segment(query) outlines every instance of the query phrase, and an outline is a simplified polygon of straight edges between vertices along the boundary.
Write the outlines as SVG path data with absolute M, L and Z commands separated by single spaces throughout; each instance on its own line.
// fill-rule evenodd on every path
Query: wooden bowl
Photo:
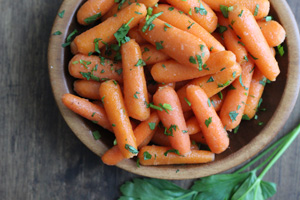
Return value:
M 149 177 L 168 179 L 189 179 L 202 177 L 218 173 L 227 170 L 236 166 L 251 158 L 261 150 L 274 138 L 290 115 L 298 96 L 300 82 L 299 55 L 299 34 L 297 24 L 293 15 L 286 1 L 284 0 L 271 0 L 272 5 L 270 14 L 284 26 L 287 34 L 287 38 L 284 44 L 284 48 L 286 52 L 283 57 L 277 56 L 281 72 L 276 82 L 267 85 L 263 98 L 262 107 L 268 109 L 264 112 L 259 112 L 258 116 L 258 120 L 243 121 L 237 134 L 229 133 L 230 137 L 230 146 L 228 150 L 220 155 L 217 155 L 215 161 L 209 164 L 187 165 L 155 166 L 146 166 L 136 167 L 136 160 L 124 160 L 116 166 L 133 173 Z M 91 150 L 99 156 L 103 155 L 106 150 L 113 145 L 113 136 L 107 131 L 84 119 L 71 111 L 64 106 L 61 101 L 61 97 L 66 93 L 74 93 L 73 89 L 73 83 L 74 79 L 69 75 L 67 69 L 68 63 L 72 56 L 69 47 L 62 49 L 61 44 L 65 42 L 65 38 L 76 28 L 80 32 L 84 30 L 75 20 L 77 10 L 84 0 L 65 0 L 62 4 L 59 12 L 66 10 L 63 18 L 57 17 L 53 26 L 52 32 L 61 31 L 62 35 L 55 36 L 51 35 L 48 52 L 48 64 L 51 83 L 55 98 L 62 115 L 69 126 L 80 140 Z M 99 130 L 102 136 L 101 140 L 95 141 L 91 133 L 93 130 Z M 262 126 L 257 125 L 260 122 L 264 122 Z

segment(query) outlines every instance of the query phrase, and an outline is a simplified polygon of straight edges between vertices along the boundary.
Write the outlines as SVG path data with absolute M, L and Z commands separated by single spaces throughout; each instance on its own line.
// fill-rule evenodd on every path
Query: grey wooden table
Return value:
M 85 147 L 75 136 L 63 120 L 57 108 L 53 98 L 49 81 L 47 67 L 47 48 L 51 27 L 62 0 L 12 0 L 8 1 L 0 0 L 0 99 L 0 200 L 30 199 L 73 199 L 116 199 L 119 195 L 119 188 L 121 184 L 137 176 L 117 168 L 105 166 L 100 159 Z M 300 136 L 288 150 L 285 154 L 266 175 L 265 179 L 277 183 L 278 193 L 271 199 L 282 200 L 300 200 Z M 288 132 L 300 122 L 300 99 L 298 99 L 295 109 L 285 126 L 278 135 L 282 135 Z M 288 0 L 291 7 L 300 25 L 300 0 Z M 179 186 L 188 187 L 193 180 L 175 181 Z

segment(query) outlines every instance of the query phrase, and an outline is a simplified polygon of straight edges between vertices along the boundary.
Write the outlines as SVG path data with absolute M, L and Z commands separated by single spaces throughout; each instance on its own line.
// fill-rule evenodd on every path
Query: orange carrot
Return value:
M 181 14 L 176 8 L 172 8 L 171 6 L 163 4 L 159 4 L 158 7 L 154 7 L 153 12 L 155 14 L 160 12 L 164 13 L 158 17 L 158 18 L 175 27 L 188 32 L 199 38 L 203 41 L 204 41 L 208 48 L 212 52 L 224 51 L 225 49 L 210 33 L 203 28 L 196 22 L 187 15 Z
M 205 44 L 202 40 L 191 34 L 187 32 L 181 30 L 175 27 L 168 25 L 163 21 L 156 18 L 152 23 L 154 27 L 151 31 L 145 30 L 147 27 L 146 21 L 144 20 L 140 23 L 139 28 L 143 37 L 149 42 L 156 47 L 156 49 L 161 51 L 171 57 L 179 63 L 187 66 L 201 69 L 203 64 L 206 62 L 209 57 L 210 53 Z
M 209 6 L 201 0 L 191 0 L 187 1 L 177 0 L 167 0 L 168 3 L 177 8 L 181 10 L 187 14 L 194 20 L 210 33 L 214 32 L 217 26 L 217 18 L 215 14 Z
M 270 48 L 259 27 L 253 15 L 246 7 L 236 5 L 233 6 L 233 10 L 229 12 L 229 20 L 234 22 L 232 26 L 237 35 L 241 36 L 241 40 L 246 47 L 250 54 L 253 56 L 255 63 L 260 70 L 269 80 L 274 81 L 280 72 L 278 64 L 271 52 Z
M 147 42 L 141 35 L 138 28 L 139 27 L 135 27 L 129 30 L 131 31 L 128 32 L 128 36 L 132 39 L 136 39 L 135 40 L 139 45 L 147 43 Z
M 191 117 L 190 119 L 186 121 L 186 123 L 189 135 L 192 135 L 197 133 L 201 131 L 199 124 L 199 123 L 196 118 L 197 117 Z
M 79 95 L 82 97 L 92 99 L 100 99 L 99 90 L 100 85 L 101 83 L 94 81 L 80 80 L 76 80 L 78 81 L 75 81 L 73 85 L 74 85 L 74 91 Z
M 198 143 L 207 144 L 203 134 L 202 132 L 198 132 L 198 133 L 190 135 L 191 142 L 192 141 L 194 141 Z
M 236 58 L 234 54 L 232 52 L 228 51 L 222 51 L 220 52 L 212 53 L 207 61 L 203 67 L 203 68 L 200 72 L 198 69 L 192 68 L 188 68 L 184 65 L 180 64 L 173 60 L 170 60 L 157 63 L 153 66 L 151 70 L 151 74 L 155 81 L 160 82 L 168 83 L 172 82 L 176 82 L 200 77 L 212 74 L 214 74 L 220 71 L 223 67 L 228 65 L 228 63 L 232 63 L 235 62 Z
M 160 121 L 157 113 L 153 112 L 148 119 L 140 123 L 134 130 L 134 134 L 136 138 L 136 142 L 138 147 L 140 148 L 148 144 L 156 130 L 159 122 Z M 104 163 L 108 165 L 115 165 L 124 159 L 124 157 L 121 152 L 118 146 L 113 147 L 107 151 L 105 153 L 101 158 Z M 144 141 L 147 140 L 149 141 Z
M 187 87 L 186 91 L 188 99 L 191 103 L 192 109 L 199 123 L 204 136 L 207 143 L 209 147 L 213 153 L 220 153 L 224 151 L 228 148 L 229 144 L 229 139 L 222 123 L 216 112 L 213 107 L 209 102 L 209 100 L 204 90 L 197 86 L 191 85 Z
M 142 55 L 143 59 L 147 65 L 152 65 L 156 63 L 164 61 L 170 59 L 170 57 L 164 53 L 156 49 L 157 48 L 150 44 L 143 44 L 145 45 L 141 45 Z
M 220 7 L 222 6 L 226 6 L 228 7 L 232 6 L 236 4 L 244 6 L 251 11 L 252 15 L 253 13 L 256 19 L 260 19 L 268 15 L 270 8 L 270 4 L 269 0 L 203 0 L 204 2 L 214 10 L 217 11 L 221 11 Z
M 255 68 L 254 71 L 254 72 L 250 86 L 248 98 L 247 99 L 245 108 L 244 113 L 249 119 L 252 119 L 257 111 L 261 97 L 263 93 L 267 79 L 266 78 L 259 70 L 260 69 Z
M 164 87 L 160 87 L 154 95 L 153 98 L 154 104 L 161 109 L 158 114 L 164 126 L 168 129 L 169 139 L 171 144 L 173 148 L 177 149 L 183 155 L 190 151 L 190 142 L 185 121 L 181 107 L 180 102 L 176 93 L 174 89 L 168 86 Z
M 216 112 L 220 111 L 221 108 L 224 102 L 225 97 L 226 99 L 227 92 L 227 88 L 225 88 L 225 89 L 221 91 L 217 94 L 213 95 L 210 99 L 210 100 L 216 111 Z
M 90 120 L 95 123 L 110 131 L 112 131 L 112 127 L 109 121 L 105 111 L 102 107 L 94 104 L 85 99 L 79 97 L 71 94 L 64 94 L 62 98 L 62 101 L 66 107 L 67 107 L 74 112 L 89 120 Z
M 272 47 L 270 48 L 273 56 L 277 55 L 276 54 L 276 50 Z
M 129 116 L 141 121 L 143 121 L 150 117 L 150 108 L 147 108 L 147 104 L 149 103 L 147 88 L 144 72 L 143 66 L 146 65 L 142 59 L 141 50 L 138 44 L 134 40 L 130 40 L 130 41 L 126 43 L 121 46 L 122 61 L 123 65 L 124 89 L 124 98 L 127 109 Z
M 254 65 L 253 61 L 250 58 L 249 61 L 241 65 L 242 69 L 242 73 L 232 84 L 232 85 L 228 91 L 224 102 L 220 112 L 220 118 L 222 122 L 226 129 L 227 130 L 231 130 L 235 128 L 240 124 L 245 107 L 249 91 L 249 89 L 253 73 Z
M 104 46 L 104 43 L 110 43 L 115 39 L 114 35 L 123 24 L 125 24 L 131 28 L 137 25 L 141 19 L 145 17 L 147 12 L 146 8 L 144 4 L 138 4 L 134 3 L 126 8 L 120 11 L 116 17 L 111 17 L 106 20 L 100 24 L 77 36 L 71 44 L 71 50 L 73 54 L 81 53 L 87 55 L 91 52 L 95 52 L 97 50 L 94 48 L 98 46 L 99 49 Z
M 119 82 L 123 82 L 123 80 L 121 64 L 117 63 L 115 63 L 111 60 L 105 59 L 101 61 L 99 57 L 97 56 L 87 56 L 80 54 L 78 54 L 73 57 L 69 63 L 69 67 L 68 67 L 70 75 L 76 78 L 83 79 L 99 81 L 101 81 L 109 79 L 113 79 Z
M 222 69 L 223 70 L 213 75 L 210 75 L 198 78 L 191 81 L 185 86 L 181 88 L 177 91 L 177 95 L 178 95 L 184 112 L 190 110 L 191 108 L 186 101 L 186 89 L 188 85 L 196 85 L 201 87 L 206 93 L 209 98 L 216 94 L 232 83 L 241 73 L 241 69 L 240 65 L 236 63 L 232 63 L 232 65 Z
M 105 14 L 115 3 L 114 1 L 110 0 L 88 0 L 81 6 L 77 13 L 77 20 L 79 24 L 83 25 L 87 25 L 94 22 L 95 21 Z
M 143 4 L 147 7 L 153 7 L 156 3 L 157 5 L 158 0 L 128 0 L 126 1 L 122 4 L 120 4 L 120 3 L 114 6 L 113 7 L 110 11 L 105 14 L 102 19 L 105 20 L 110 17 L 118 15 L 118 11 L 119 12 L 129 6 L 130 4 L 135 3 Z
M 136 141 L 129 118 L 124 103 L 121 90 L 119 84 L 112 80 L 110 80 L 101 84 L 99 91 L 100 96 L 103 102 L 106 113 L 111 124 L 120 150 L 122 154 L 125 158 L 130 158 L 134 156 L 138 153 L 137 148 Z
M 225 46 L 228 50 L 233 52 L 236 56 L 236 59 L 239 64 L 241 64 L 248 61 L 247 60 L 248 53 L 244 45 L 239 39 L 235 32 L 231 29 L 232 25 L 229 23 L 228 19 L 224 18 L 224 17 L 221 13 L 217 14 L 221 32 L 224 40 Z
M 164 134 L 165 130 L 165 128 L 163 127 L 159 127 L 154 134 L 151 140 L 151 142 L 152 142 L 161 146 L 166 146 L 170 147 L 171 145 L 170 141 L 167 135 Z
M 285 40 L 286 34 L 286 33 L 283 27 L 277 22 L 273 20 L 270 21 L 260 20 L 256 22 L 258 23 L 258 24 L 261 29 L 262 32 L 270 47 L 274 47 L 279 45 Z
M 153 146 L 146 146 L 141 149 L 139 154 L 138 155 L 139 160 L 142 165 L 160 165 L 181 164 L 188 164 L 205 163 L 213 161 L 215 157 L 214 153 L 210 152 L 211 151 L 197 150 L 192 150 L 188 153 L 184 155 L 180 155 L 178 151 L 173 149 L 169 147 L 163 147 L 157 146 L 151 145 Z

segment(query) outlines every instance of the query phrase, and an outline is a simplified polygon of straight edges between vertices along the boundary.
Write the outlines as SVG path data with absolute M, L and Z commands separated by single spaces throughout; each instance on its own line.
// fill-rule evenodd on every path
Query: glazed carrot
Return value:
M 129 28 L 136 26 L 142 18 L 144 18 L 147 12 L 146 8 L 144 4 L 138 4 L 134 3 L 126 8 L 120 11 L 116 17 L 111 17 L 106 20 L 100 24 L 92 28 L 77 36 L 71 44 L 71 50 L 73 54 L 81 53 L 87 55 L 91 52 L 95 52 L 95 44 L 99 49 L 104 46 L 104 43 L 110 43 L 115 39 L 114 35 L 123 24 L 128 24 Z M 95 43 L 95 39 L 100 41 L 96 42 Z
M 226 99 L 227 92 L 227 88 L 225 88 L 225 89 L 221 91 L 217 94 L 213 95 L 210 99 L 210 100 L 216 111 L 216 112 L 220 111 L 221 108 L 224 102 L 225 97 Z
M 154 95 L 153 98 L 154 104 L 162 108 L 162 111 L 158 111 L 158 114 L 163 124 L 168 130 L 169 136 L 168 136 L 172 147 L 176 149 L 183 155 L 190 151 L 190 142 L 185 121 L 181 107 L 180 102 L 176 93 L 174 89 L 168 86 L 164 87 L 160 87 Z
M 225 89 L 220 92 L 221 93 L 220 95 L 218 94 L 215 95 L 210 98 L 210 102 L 209 104 L 213 106 L 216 111 L 218 111 L 220 110 L 222 105 L 224 101 L 224 100 L 227 90 Z M 197 117 L 190 117 L 186 122 L 187 127 L 189 135 L 192 135 L 197 133 L 201 131 L 199 124 L 199 123 L 196 118 Z M 222 94 L 222 100 L 220 97 Z
M 156 130 L 159 122 L 160 121 L 157 113 L 153 112 L 148 119 L 140 123 L 134 130 L 134 134 L 136 138 L 136 142 L 138 147 L 140 148 L 148 144 Z M 104 155 L 101 158 L 104 163 L 108 165 L 115 165 L 124 159 L 125 159 L 120 150 L 118 146 L 117 145 L 106 151 Z M 149 140 L 147 141 L 145 143 L 145 140 Z
M 105 59 L 101 61 L 99 57 L 97 56 L 87 56 L 80 54 L 76 54 L 71 60 L 68 67 L 70 75 L 76 78 L 83 79 L 99 81 L 101 81 L 109 79 L 113 79 L 119 82 L 123 82 L 123 80 L 121 64 L 117 63 L 115 63 L 111 60 Z
M 94 99 L 100 99 L 99 90 L 100 85 L 101 83 L 96 81 L 78 80 L 76 81 L 75 81 L 73 85 L 74 85 L 74 91 L 80 96 L 85 98 Z
M 224 40 L 225 46 L 228 50 L 233 52 L 236 56 L 236 59 L 239 64 L 241 64 L 248 61 L 246 59 L 248 55 L 248 53 L 244 45 L 239 39 L 235 32 L 230 27 L 232 26 L 229 22 L 222 14 L 218 13 L 217 15 L 218 17 L 218 21 L 220 26 L 220 30 L 223 29 L 222 34 Z
M 206 93 L 209 98 L 216 94 L 232 83 L 241 73 L 241 69 L 240 65 L 236 63 L 232 63 L 231 66 L 229 65 L 221 71 L 213 75 L 210 75 L 198 78 L 191 81 L 185 86 L 181 88 L 177 91 L 177 95 L 178 95 L 184 112 L 190 110 L 191 108 L 186 101 L 186 89 L 188 85 L 196 85 L 201 87 Z
M 201 129 L 199 125 L 199 123 L 196 118 L 197 117 L 191 117 L 190 119 L 186 121 L 186 123 L 189 135 L 192 135 L 197 133 L 201 131 Z
M 161 51 L 171 57 L 179 63 L 187 66 L 201 69 L 203 64 L 206 62 L 209 57 L 210 53 L 205 44 L 202 40 L 191 34 L 187 32 L 181 30 L 175 27 L 168 25 L 163 21 L 159 19 L 155 19 L 152 23 L 155 27 L 150 31 L 145 29 L 145 25 L 146 21 L 144 20 L 139 24 L 139 29 L 143 37 L 149 42 L 156 47 L 156 49 Z
M 64 94 L 62 98 L 62 101 L 66 107 L 67 107 L 74 112 L 89 120 L 90 120 L 106 129 L 110 131 L 112 131 L 112 127 L 107 117 L 107 115 L 104 109 L 100 106 L 94 104 L 83 98 L 70 94 Z
M 157 63 L 153 66 L 151 70 L 151 74 L 155 81 L 160 82 L 168 83 L 171 82 L 176 82 L 201 77 L 219 72 L 223 67 L 228 66 L 228 63 L 232 64 L 236 59 L 235 55 L 232 52 L 228 51 L 222 51 L 220 52 L 212 53 L 207 61 L 203 67 L 203 68 L 200 72 L 198 69 L 192 68 L 188 68 L 184 65 L 180 64 L 174 60 L 170 60 Z
M 274 81 L 280 72 L 278 64 L 271 52 L 270 48 L 259 27 L 252 13 L 246 8 L 242 6 L 234 5 L 233 10 L 229 12 L 229 22 L 234 21 L 232 26 L 234 30 L 239 36 L 249 52 L 255 59 L 254 60 L 256 65 L 260 70 L 269 80 Z
M 165 130 L 165 128 L 163 127 L 158 127 L 158 128 L 154 134 L 151 140 L 151 142 L 155 143 L 156 144 L 162 146 L 166 146 L 170 147 L 171 145 L 170 141 L 167 135 L 164 134 Z
M 247 99 L 245 108 L 244 113 L 250 119 L 252 119 L 254 116 L 257 110 L 259 103 L 260 100 L 264 90 L 267 78 L 259 71 L 260 70 L 256 68 L 255 67 L 254 72 L 250 86 L 248 98 Z
M 249 10 L 250 10 L 253 15 L 254 13 L 255 19 L 260 19 L 268 15 L 270 8 L 270 4 L 269 0 L 203 0 L 204 2 L 214 10 L 217 11 L 221 11 L 220 8 L 221 5 L 229 7 L 234 5 L 237 4 L 243 6 L 244 6 Z
M 145 45 L 141 45 L 142 55 L 143 59 L 147 65 L 152 65 L 156 63 L 164 61 L 170 59 L 170 57 L 166 54 L 161 51 L 156 49 L 157 48 L 150 44 L 143 44 Z
M 174 89 L 175 89 L 176 83 L 159 83 L 158 85 L 158 89 L 159 87 L 163 87 L 168 86 L 173 88 Z
M 198 133 L 190 135 L 191 142 L 192 141 L 194 141 L 198 143 L 207 144 L 203 134 L 202 132 L 198 132 Z
M 262 32 L 270 47 L 274 47 L 279 45 L 285 40 L 286 34 L 286 33 L 283 27 L 277 22 L 273 20 L 269 21 L 264 20 L 261 20 L 257 21 L 258 24 L 261 29 Z
M 232 85 L 228 91 L 224 102 L 220 112 L 220 118 L 222 122 L 226 129 L 227 130 L 231 130 L 235 128 L 240 124 L 244 111 L 249 91 L 249 89 L 253 73 L 254 65 L 252 59 L 249 59 L 249 61 L 241 65 L 242 69 L 242 73 L 232 84 Z
M 122 4 L 120 4 L 120 3 L 112 7 L 112 9 L 103 16 L 102 19 L 105 20 L 110 17 L 118 15 L 118 11 L 119 13 L 121 9 L 122 10 L 129 6 L 130 4 L 135 3 L 143 4 L 147 7 L 152 7 L 159 1 L 157 0 L 128 0 L 126 1 Z
M 274 57 L 276 54 L 276 50 L 272 47 L 270 47 L 272 54 Z
M 142 121 L 146 120 L 150 115 L 150 108 L 146 108 L 149 101 L 148 96 L 147 87 L 145 78 L 143 65 L 145 65 L 142 59 L 141 50 L 138 44 L 134 40 L 130 40 L 130 41 L 126 43 L 121 46 L 122 62 L 123 66 L 124 88 L 124 98 L 128 113 L 129 116 L 135 119 Z
M 174 10 L 171 6 L 163 4 L 159 4 L 158 7 L 154 7 L 153 12 L 154 14 L 162 12 L 164 13 L 158 17 L 160 19 L 173 26 L 182 30 L 190 33 L 204 41 L 208 48 L 212 52 L 224 51 L 225 49 L 213 36 L 196 22 L 187 15 L 180 13 L 175 7 Z
M 139 160 L 142 165 L 159 165 L 180 164 L 188 164 L 205 163 L 213 161 L 215 157 L 214 153 L 210 152 L 211 151 L 197 150 L 192 150 L 183 156 L 181 155 L 175 154 L 179 152 L 169 147 L 163 147 L 157 146 L 151 145 L 153 146 L 146 146 L 141 149 L 139 154 L 138 155 Z M 176 153 L 173 152 L 175 151 Z
M 147 43 L 147 42 L 141 35 L 138 28 L 139 27 L 135 27 L 129 30 L 131 31 L 128 32 L 128 36 L 132 39 L 136 39 L 135 40 L 139 45 Z
M 210 33 L 214 32 L 217 26 L 217 17 L 211 8 L 205 3 L 201 0 L 191 0 L 187 1 L 177 0 L 167 0 L 168 3 L 189 15 L 189 16 L 199 24 Z
M 88 0 L 81 6 L 77 13 L 77 20 L 79 24 L 83 25 L 87 25 L 95 21 L 105 14 L 115 3 L 115 1 L 111 0 Z
M 204 90 L 199 87 L 194 85 L 191 85 L 186 88 L 187 97 L 191 104 L 192 109 L 200 125 L 201 130 L 209 147 L 213 153 L 220 153 L 224 151 L 228 148 L 229 144 L 229 139 L 222 123 L 212 105 L 208 103 L 208 98 Z
M 125 107 L 124 102 L 119 84 L 112 80 L 110 80 L 101 84 L 99 91 L 100 96 L 103 102 L 106 113 L 109 120 L 113 128 L 114 133 L 120 150 L 122 154 L 125 158 L 130 158 L 138 153 L 137 148 L 136 141 L 129 118 L 127 111 Z

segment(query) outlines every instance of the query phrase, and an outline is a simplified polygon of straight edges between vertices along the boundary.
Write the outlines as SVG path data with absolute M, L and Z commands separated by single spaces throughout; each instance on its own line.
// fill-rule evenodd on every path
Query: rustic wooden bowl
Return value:
M 277 56 L 281 71 L 281 73 L 276 82 L 267 85 L 263 98 L 262 107 L 267 109 L 267 111 L 258 113 L 258 120 L 243 121 L 237 134 L 230 133 L 230 148 L 225 152 L 217 156 L 214 162 L 207 164 L 189 165 L 155 166 L 143 166 L 137 169 L 135 160 L 124 160 L 116 166 L 133 173 L 149 177 L 168 179 L 189 179 L 202 177 L 218 173 L 234 167 L 251 158 L 266 146 L 274 138 L 290 115 L 298 96 L 300 82 L 299 53 L 299 34 L 297 24 L 293 15 L 286 1 L 284 0 L 271 0 L 271 15 L 283 25 L 287 34 L 287 38 L 284 44 L 284 48 L 286 52 L 283 57 Z M 72 57 L 69 47 L 62 49 L 61 44 L 65 42 L 65 38 L 76 28 L 80 31 L 84 30 L 78 24 L 75 19 L 77 9 L 85 0 L 64 0 L 59 11 L 66 10 L 63 18 L 57 17 L 53 26 L 52 33 L 56 31 L 61 31 L 63 35 L 55 36 L 51 35 L 48 52 L 48 64 L 51 83 L 55 98 L 62 115 L 67 123 L 79 139 L 91 150 L 96 154 L 100 156 L 110 147 L 112 146 L 113 140 L 112 134 L 79 116 L 68 109 L 61 103 L 61 97 L 66 93 L 74 93 L 72 86 L 74 79 L 68 74 L 67 67 L 69 61 Z M 90 130 L 99 130 L 102 136 L 101 140 L 95 141 Z M 263 122 L 264 126 L 259 126 L 257 122 Z

